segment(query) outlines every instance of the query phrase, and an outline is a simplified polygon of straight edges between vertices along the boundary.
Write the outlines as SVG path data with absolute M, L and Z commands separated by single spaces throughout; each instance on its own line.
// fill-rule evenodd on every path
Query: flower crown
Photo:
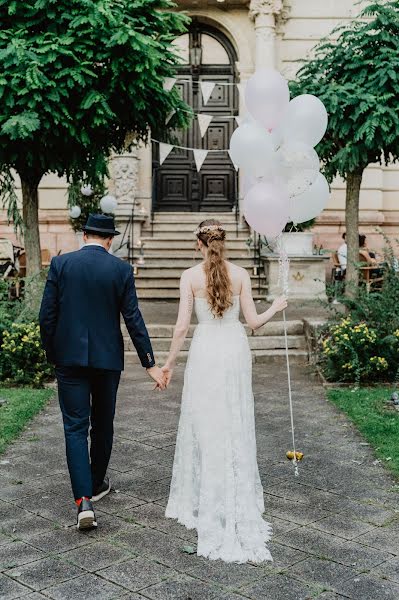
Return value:
M 207 226 L 198 227 L 194 232 L 194 234 L 198 236 L 199 234 L 208 233 L 214 231 L 225 231 L 224 227 L 221 225 L 205 225 Z

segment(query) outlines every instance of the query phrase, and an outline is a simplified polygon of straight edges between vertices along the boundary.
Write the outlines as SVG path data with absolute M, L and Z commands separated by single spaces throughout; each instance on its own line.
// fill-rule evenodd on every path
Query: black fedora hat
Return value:
M 113 236 L 121 234 L 115 228 L 114 218 L 112 216 L 100 214 L 89 214 L 89 216 L 86 225 L 82 228 L 85 233 L 97 233 L 108 234 Z

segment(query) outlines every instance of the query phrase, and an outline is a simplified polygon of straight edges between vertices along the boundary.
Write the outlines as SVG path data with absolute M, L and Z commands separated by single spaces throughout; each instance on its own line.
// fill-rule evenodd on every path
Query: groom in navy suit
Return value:
M 103 215 L 90 215 L 84 230 L 85 245 L 78 251 L 52 258 L 40 312 L 40 322 L 42 342 L 49 361 L 54 364 L 58 383 L 59 400 L 63 418 L 68 466 L 75 500 L 78 506 L 78 530 L 97 526 L 92 502 L 100 499 L 110 491 L 110 482 L 106 474 L 113 443 L 113 424 L 117 391 L 121 373 L 124 367 L 124 345 L 120 325 L 121 314 L 142 364 L 159 389 L 165 389 L 165 378 L 160 368 L 156 366 L 150 340 L 139 308 L 131 265 L 108 253 L 114 236 L 120 234 L 115 228 L 113 217 Z M 89 457 L 88 434 L 90 424 L 91 447 Z

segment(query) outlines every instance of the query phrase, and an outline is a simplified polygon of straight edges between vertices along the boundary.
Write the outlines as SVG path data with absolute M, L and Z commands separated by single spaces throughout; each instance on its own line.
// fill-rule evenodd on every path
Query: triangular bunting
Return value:
M 237 172 L 239 168 L 238 165 L 235 164 L 232 158 L 231 154 L 231 150 L 229 150 L 227 151 L 229 155 L 234 167 Z
M 163 88 L 166 91 L 171 91 L 177 80 L 176 78 L 168 77 L 164 79 Z
M 176 113 L 175 109 L 174 111 L 173 109 L 168 115 L 166 118 L 165 123 L 166 126 L 172 118 Z
M 207 156 L 208 152 L 208 150 L 200 149 L 193 149 L 194 158 L 197 170 L 197 172 L 199 172 Z
M 159 152 L 160 164 L 161 166 L 172 150 L 173 150 L 174 146 L 169 144 L 163 143 L 160 142 L 159 147 L 160 145 Z
M 201 91 L 203 97 L 203 101 L 204 105 L 206 105 L 211 96 L 215 86 L 215 83 L 207 81 L 200 81 L 200 85 Z
M 212 115 L 204 114 L 198 113 L 200 114 L 197 114 L 198 123 L 201 135 L 203 138 L 205 134 L 211 121 L 212 121 L 213 117 Z

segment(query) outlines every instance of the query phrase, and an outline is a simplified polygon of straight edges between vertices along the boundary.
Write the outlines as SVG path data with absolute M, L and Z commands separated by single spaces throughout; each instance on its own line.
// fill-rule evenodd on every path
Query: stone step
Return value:
M 141 276 L 137 276 L 135 280 L 136 287 L 137 289 L 150 288 L 180 288 L 180 277 L 170 277 L 167 275 L 162 275 L 155 277 L 150 274 L 142 274 Z M 258 277 L 251 275 L 252 285 L 254 287 L 258 285 Z M 266 278 L 261 278 L 261 282 L 264 286 L 266 282 Z
M 253 337 L 278 336 L 284 336 L 284 321 L 274 320 L 267 323 L 255 331 L 251 330 L 246 324 L 244 326 L 248 336 Z M 171 338 L 173 334 L 174 324 L 148 324 L 147 329 L 151 338 Z M 286 322 L 287 330 L 287 335 L 292 336 L 299 336 L 304 335 L 304 323 L 300 320 L 289 320 Z M 186 338 L 191 338 L 195 329 L 196 325 L 191 324 Z M 121 326 L 123 337 L 128 337 L 127 328 L 123 322 Z
M 145 267 L 158 267 L 171 266 L 187 269 L 202 261 L 202 257 L 197 256 L 194 250 L 190 251 L 184 250 L 178 254 L 175 251 L 159 250 L 148 255 L 146 250 L 144 255 L 145 263 Z M 248 267 L 251 262 L 251 257 L 247 255 L 249 254 L 244 252 L 241 256 L 232 257 L 233 262 L 240 266 Z M 139 271 L 144 267 L 138 267 Z M 228 259 L 230 254 L 229 252 L 227 257 Z
M 197 224 L 197 226 L 203 221 L 209 219 L 218 219 L 222 224 L 236 222 L 236 217 L 235 212 L 188 212 L 178 211 L 172 212 L 158 212 L 154 213 L 154 223 L 167 222 L 181 223 L 185 222 Z
M 270 336 L 249 336 L 248 339 L 251 350 L 280 350 L 285 348 L 285 340 L 284 336 Z M 171 344 L 171 338 L 163 337 L 158 338 L 152 337 L 151 340 L 155 355 L 159 352 L 168 352 Z M 305 338 L 302 334 L 297 336 L 287 336 L 288 348 L 291 349 L 306 350 L 306 343 Z M 130 338 L 125 338 L 125 351 L 134 351 L 134 345 Z M 189 350 L 191 339 L 187 338 L 184 342 L 182 349 L 185 350 Z
M 139 299 L 146 300 L 152 299 L 155 300 L 164 300 L 166 301 L 179 299 L 180 295 L 179 288 L 166 288 L 139 287 L 137 285 L 137 294 Z M 257 284 L 252 297 L 256 300 L 263 300 L 266 298 L 267 286 L 263 284 L 260 285 L 261 291 L 259 294 L 257 291 Z
M 160 248 L 163 249 L 178 249 L 180 250 L 185 249 L 192 250 L 196 243 L 195 237 L 189 238 L 186 236 L 180 239 L 174 234 L 170 237 L 160 237 L 159 235 L 152 237 L 141 237 L 141 241 L 144 245 L 144 254 L 148 253 L 148 249 Z M 231 239 L 227 239 L 225 244 L 227 249 L 241 249 L 248 253 L 246 242 L 246 237 L 237 238 L 233 237 Z
M 274 350 L 252 350 L 252 358 L 254 363 L 275 363 L 282 367 L 285 367 L 286 357 L 285 350 L 272 349 Z M 288 352 L 291 364 L 304 364 L 308 362 L 308 353 L 306 350 L 290 349 Z M 135 364 L 139 364 L 140 362 L 137 356 L 136 352 L 125 352 L 125 367 Z M 160 365 L 164 364 L 168 356 L 168 352 L 157 352 L 155 355 L 156 362 Z M 184 364 L 187 361 L 188 351 L 186 350 L 180 352 L 178 359 L 178 363 Z
M 146 259 L 146 264 L 142 266 L 137 266 L 137 274 L 134 276 L 137 283 L 140 279 L 153 278 L 180 278 L 186 267 L 185 266 L 177 267 L 170 263 L 162 265 L 154 264 L 149 264 L 152 262 Z M 249 272 L 251 276 L 253 273 L 253 264 L 240 265 Z M 194 266 L 191 264 L 187 266 Z M 256 276 L 253 277 L 257 280 Z
M 143 235 L 151 235 L 153 231 L 155 236 L 162 232 L 167 232 L 169 231 L 174 232 L 178 231 L 181 232 L 185 232 L 185 236 L 189 233 L 193 233 L 199 224 L 196 220 L 188 221 L 183 221 L 167 219 L 159 221 L 157 221 L 145 225 L 143 229 Z M 241 225 L 239 222 L 238 226 L 234 220 L 230 222 L 223 222 L 223 225 L 229 235 L 237 233 L 249 236 L 249 229 L 246 227 Z
M 164 247 L 160 246 L 154 247 L 145 247 L 144 252 L 144 260 L 155 257 L 161 254 L 170 261 L 174 260 L 176 258 L 184 258 L 194 260 L 202 260 L 201 255 L 196 250 L 193 243 L 191 247 L 183 248 L 166 246 Z M 245 259 L 247 263 L 252 258 L 245 249 L 244 247 L 238 247 L 236 248 L 229 248 L 226 252 L 226 256 L 227 260 L 231 260 L 234 262 L 238 259 Z
M 185 230 L 183 227 L 184 223 L 180 226 L 175 224 L 174 228 L 168 225 L 168 229 L 154 230 L 153 236 L 150 231 L 143 230 L 141 239 L 142 241 L 146 240 L 150 241 L 155 240 L 183 240 L 196 243 L 196 237 L 194 234 L 194 229 Z M 250 236 L 249 232 L 244 230 L 240 230 L 236 233 L 235 229 L 227 232 L 226 243 L 234 240 L 238 240 L 242 243 L 245 243 Z

